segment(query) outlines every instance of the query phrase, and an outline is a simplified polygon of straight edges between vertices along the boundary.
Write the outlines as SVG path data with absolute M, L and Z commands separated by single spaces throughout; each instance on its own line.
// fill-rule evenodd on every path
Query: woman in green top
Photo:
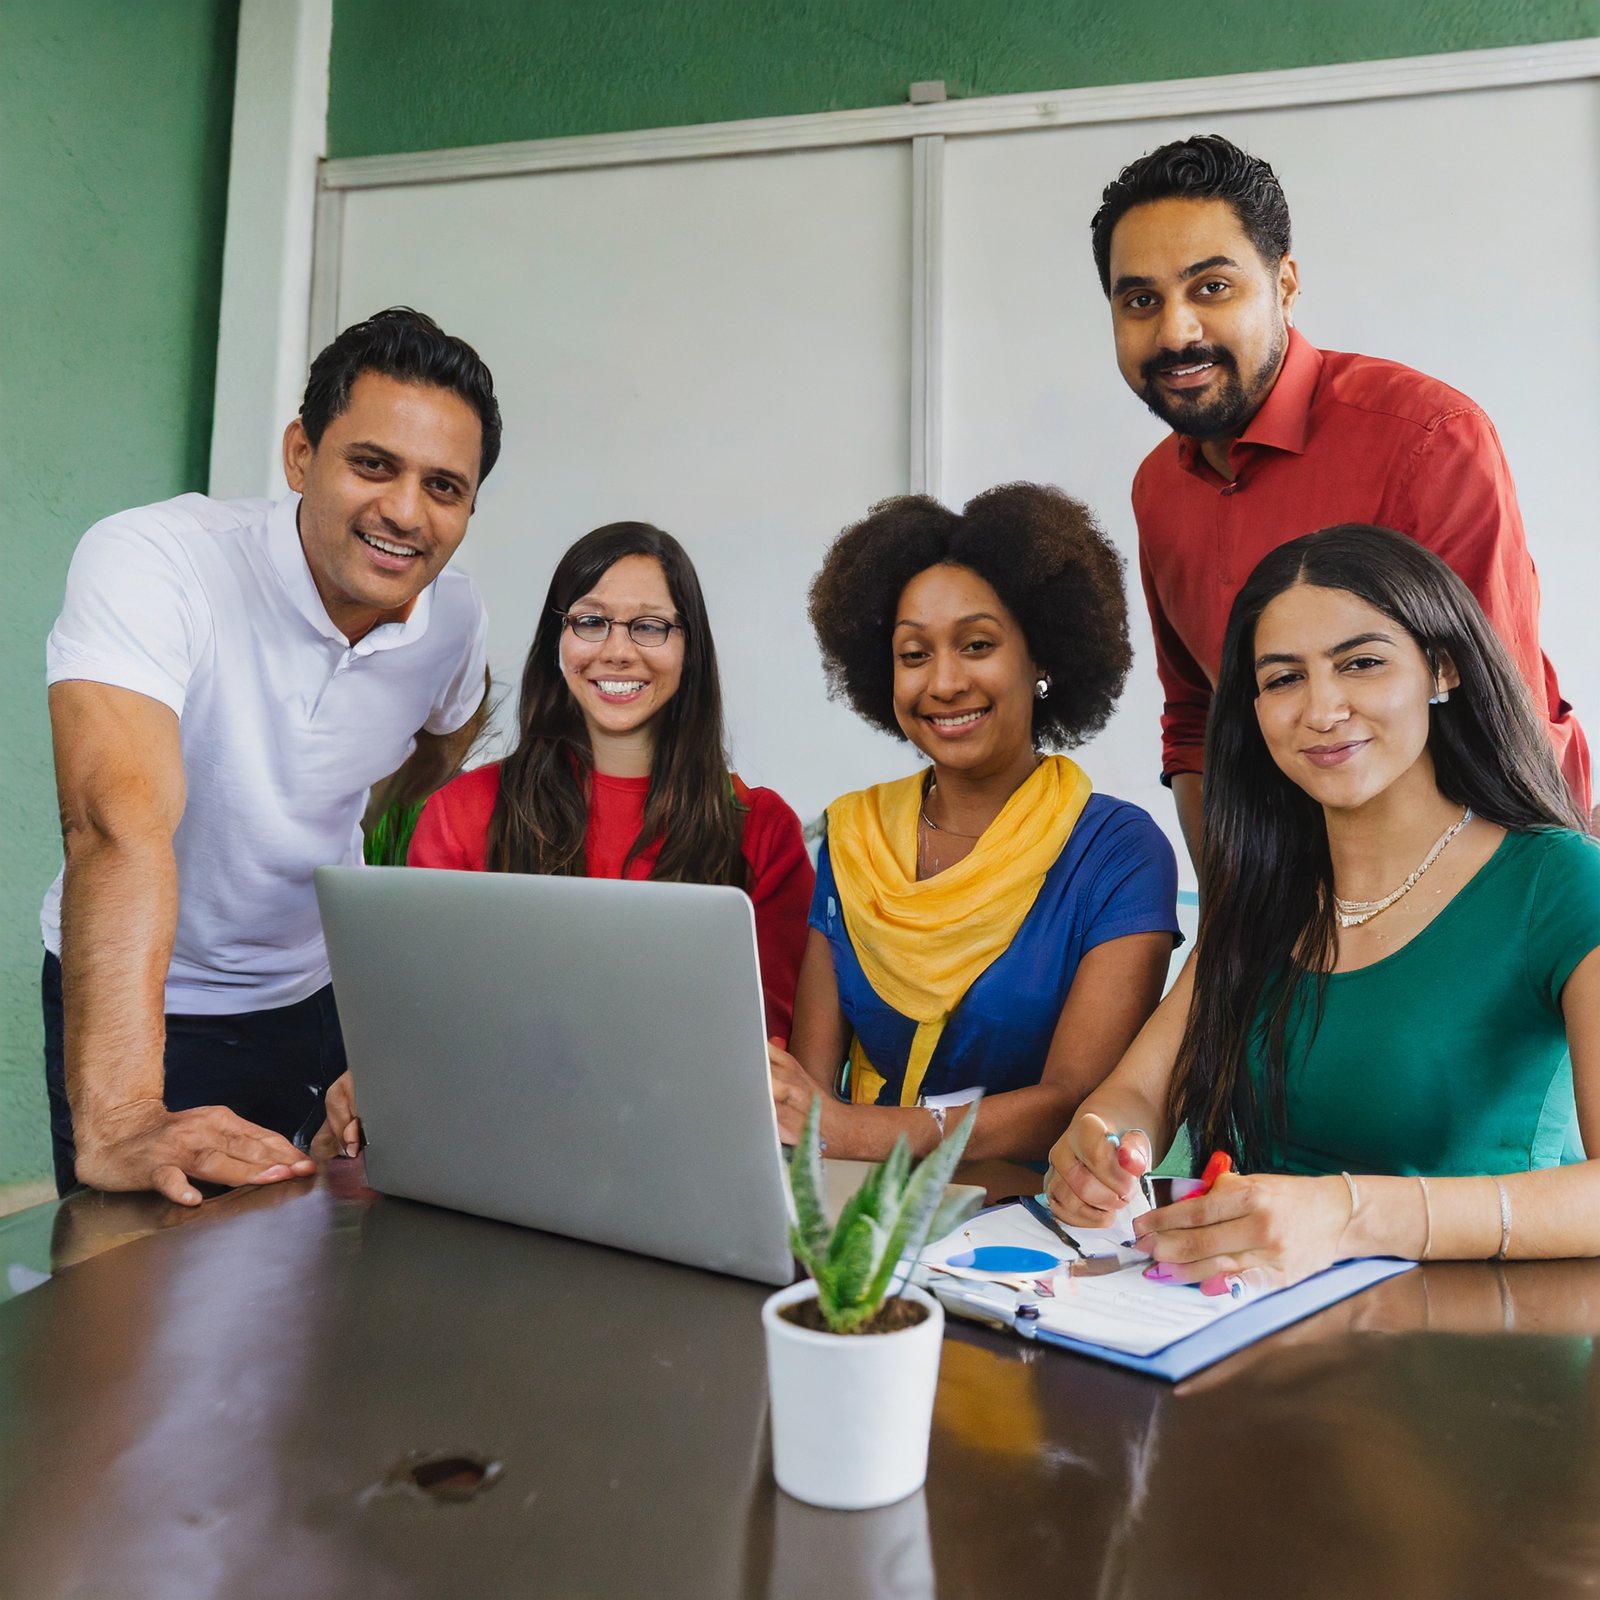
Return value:
M 1230 1274 L 1277 1288 L 1351 1256 L 1548 1257 L 1600 1254 L 1600 1163 L 1583 1155 L 1600 1149 L 1600 850 L 1565 787 L 1517 672 L 1465 585 L 1430 551 L 1388 530 L 1350 525 L 1302 537 L 1266 556 L 1234 602 L 1207 734 L 1200 932 L 1192 961 L 1111 1076 L 1085 1102 L 1051 1155 L 1050 1204 L 1063 1221 L 1103 1226 L 1181 1124 L 1198 1161 L 1222 1150 L 1243 1174 L 1136 1220 L 1155 1276 L 1220 1289 Z

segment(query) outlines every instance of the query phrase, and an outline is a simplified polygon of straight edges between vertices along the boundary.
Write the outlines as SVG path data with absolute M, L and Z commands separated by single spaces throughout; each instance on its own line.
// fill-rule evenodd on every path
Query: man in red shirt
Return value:
M 1345 522 L 1373 523 L 1408 534 L 1446 560 L 1471 588 L 1544 710 L 1561 771 L 1586 815 L 1590 807 L 1589 749 L 1538 640 L 1539 592 L 1508 467 L 1491 422 L 1471 400 L 1441 382 L 1394 362 L 1315 348 L 1291 327 L 1298 284 L 1287 204 L 1271 166 L 1215 135 L 1165 145 L 1130 165 L 1106 188 L 1091 227 L 1096 264 L 1111 307 L 1119 368 L 1129 385 L 1173 431 L 1142 463 L 1133 486 L 1141 569 L 1164 693 L 1163 767 L 1191 853 L 1197 860 L 1205 724 L 1229 609 L 1244 580 L 1267 551 L 1303 534 Z

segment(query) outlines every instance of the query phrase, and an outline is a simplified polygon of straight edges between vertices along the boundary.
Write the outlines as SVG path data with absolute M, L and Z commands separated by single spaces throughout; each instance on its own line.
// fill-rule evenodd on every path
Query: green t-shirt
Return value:
M 1543 1168 L 1583 1159 L 1560 995 L 1570 973 L 1600 942 L 1600 841 L 1563 829 L 1510 833 L 1432 923 L 1395 953 L 1367 967 L 1327 977 L 1323 1014 L 1314 1034 L 1314 979 L 1304 978 L 1286 1042 L 1288 1139 L 1273 1166 L 1295 1173 L 1359 1172 L 1464 1176 Z M 1264 1101 L 1263 1067 L 1259 1052 L 1250 1063 Z

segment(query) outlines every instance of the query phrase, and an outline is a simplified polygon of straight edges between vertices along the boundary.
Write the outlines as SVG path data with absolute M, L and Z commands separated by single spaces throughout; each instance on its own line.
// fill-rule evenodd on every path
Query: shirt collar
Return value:
M 416 642 L 425 635 L 429 623 L 434 586 L 431 582 L 411 603 L 404 615 L 379 624 L 353 646 L 328 616 L 305 556 L 298 529 L 298 510 L 302 496 L 292 492 L 272 506 L 267 521 L 267 554 L 292 606 L 320 635 L 335 641 L 359 656 Z
M 1311 404 L 1320 379 L 1323 361 L 1321 352 L 1290 327 L 1285 358 L 1270 392 L 1230 451 L 1230 457 L 1242 447 L 1258 446 L 1297 454 L 1304 453 L 1309 428 Z M 1194 472 L 1206 465 L 1197 440 L 1181 436 L 1178 440 L 1179 464 Z

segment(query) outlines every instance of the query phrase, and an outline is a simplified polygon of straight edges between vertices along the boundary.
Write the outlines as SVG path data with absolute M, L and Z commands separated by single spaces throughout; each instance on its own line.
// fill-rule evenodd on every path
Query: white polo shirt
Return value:
M 414 747 L 416 732 L 449 733 L 466 723 L 483 694 L 487 621 L 472 579 L 447 570 L 419 596 L 406 622 L 381 624 L 352 647 L 327 616 L 303 554 L 295 518 L 300 499 L 224 501 L 193 494 L 108 517 L 85 534 L 71 562 L 64 607 L 47 642 L 47 681 L 90 680 L 135 691 L 168 705 L 179 717 L 187 803 L 174 839 L 180 895 L 176 939 L 165 991 L 168 1013 L 223 1015 L 291 1005 L 328 983 L 329 974 L 312 881 L 315 866 L 361 860 L 360 821 L 370 787 L 397 769 Z M 46 947 L 60 954 L 60 874 L 41 908 Z

